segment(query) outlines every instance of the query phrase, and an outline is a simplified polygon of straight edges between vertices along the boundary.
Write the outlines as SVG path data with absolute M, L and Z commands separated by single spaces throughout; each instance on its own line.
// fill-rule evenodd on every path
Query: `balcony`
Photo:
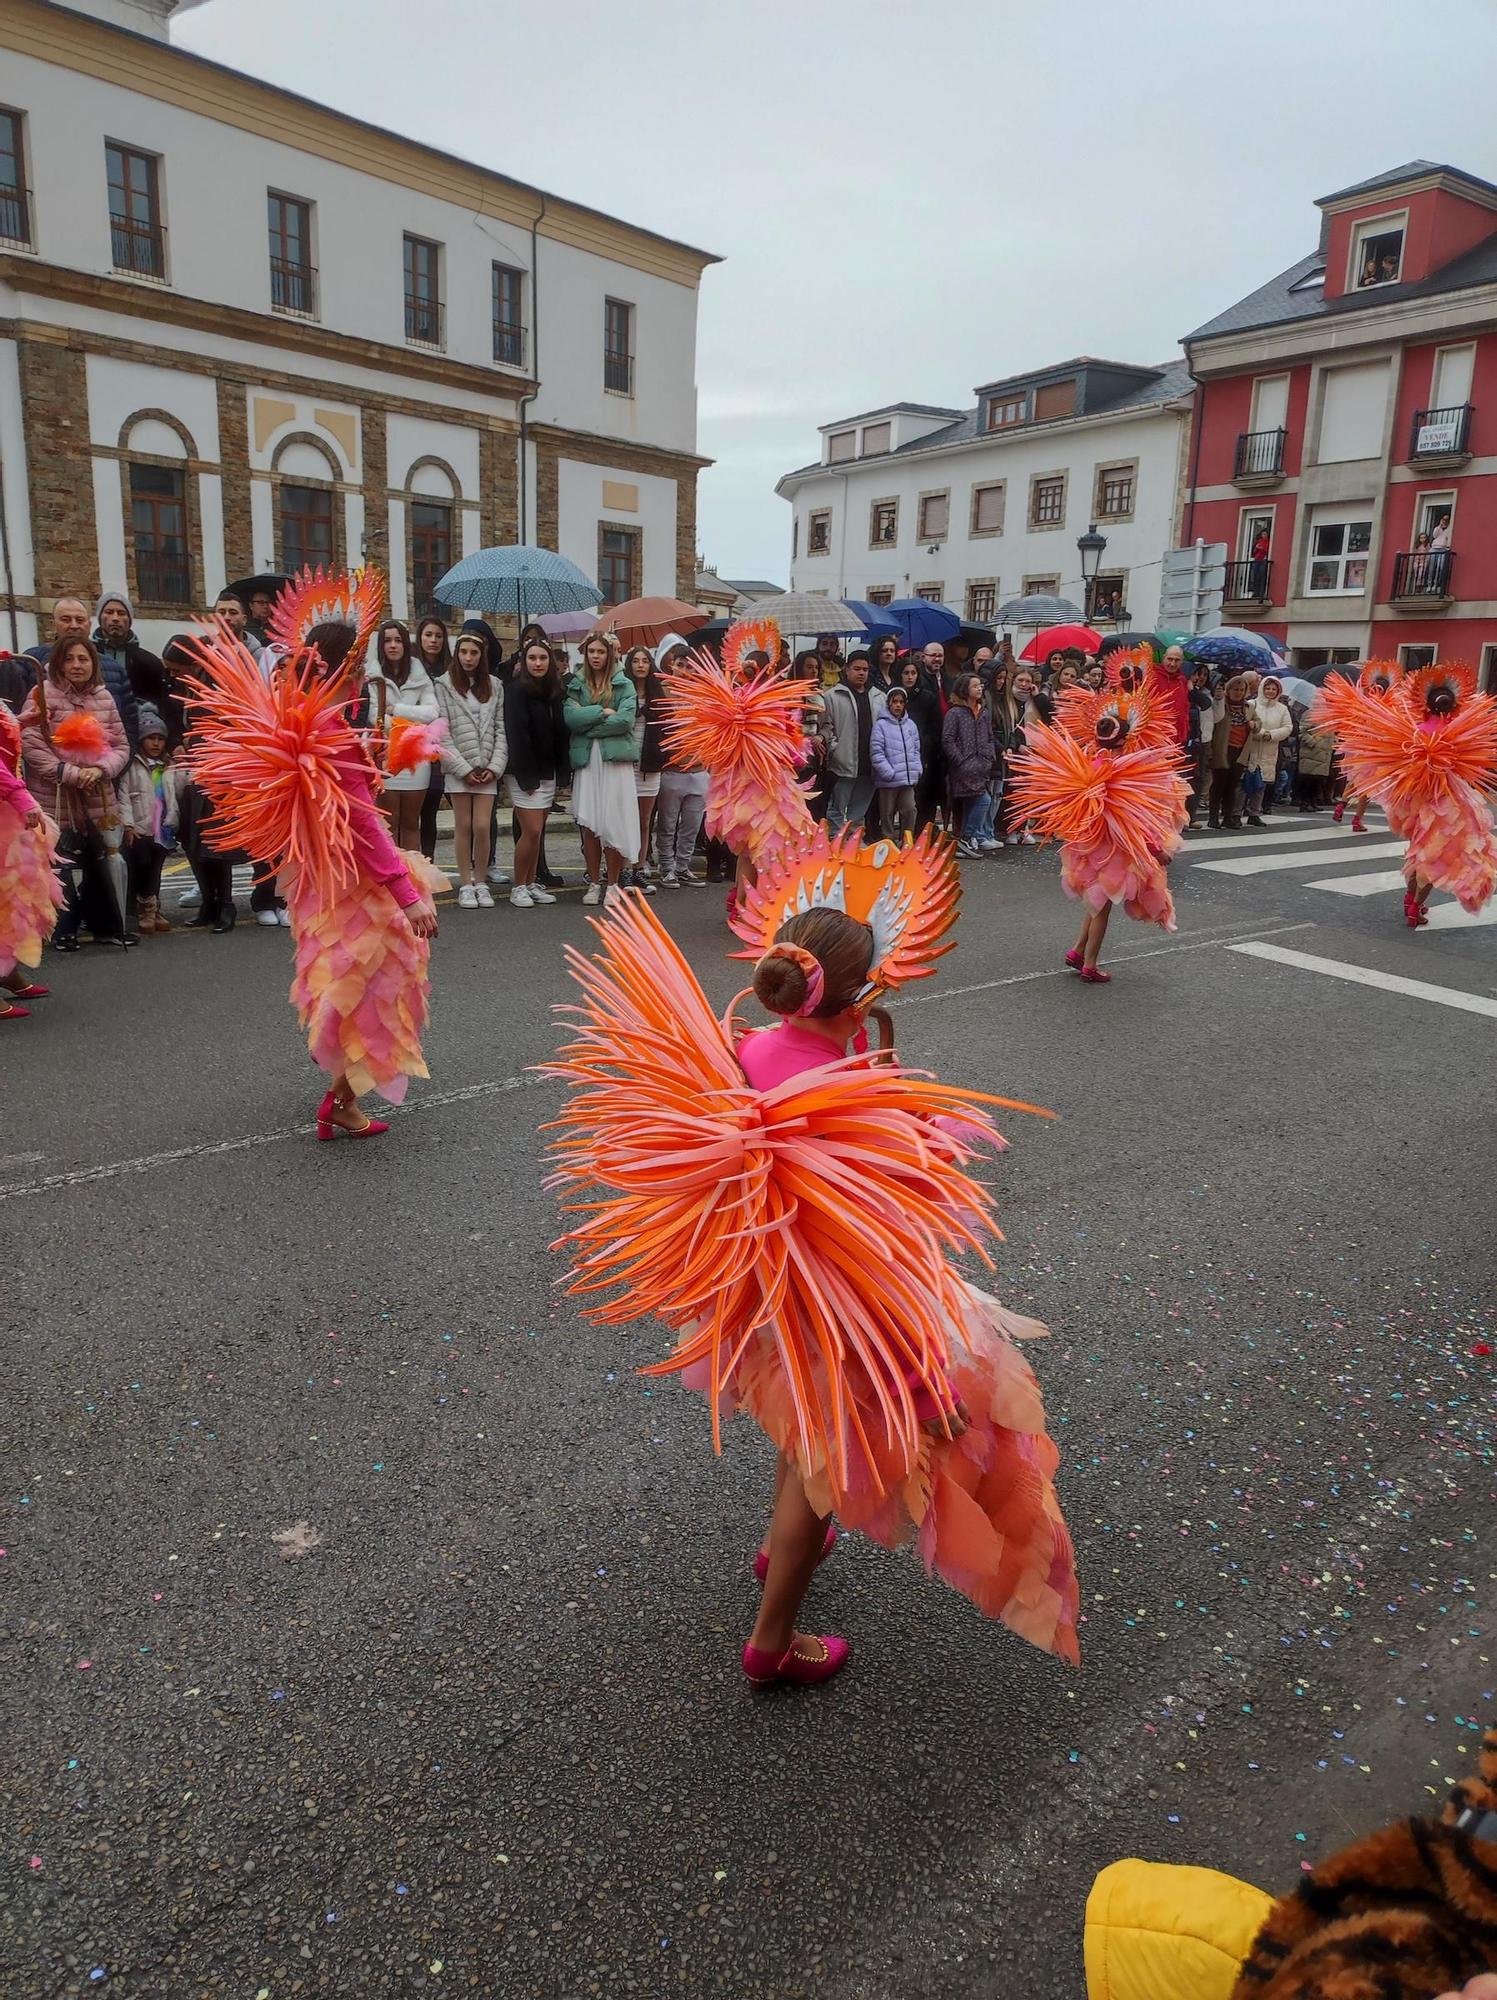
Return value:
M 165 282 L 165 229 L 159 224 L 142 224 L 114 215 L 111 219 L 111 252 L 114 269 L 118 272 Z
M 33 246 L 29 189 L 19 184 L 0 185 L 0 244 L 29 248 Z
M 1233 483 L 1244 490 L 1263 490 L 1280 484 L 1284 476 L 1284 458 L 1287 432 L 1282 428 L 1244 433 L 1238 435 L 1234 462 Z
M 605 349 L 604 362 L 604 387 L 607 392 L 627 396 L 633 396 L 633 356 Z
M 440 302 L 428 297 L 406 293 L 405 298 L 405 337 L 408 344 L 440 350 L 444 343 L 444 310 Z
M 316 269 L 308 264 L 271 256 L 270 260 L 271 302 L 274 311 L 293 316 L 313 318 L 316 310 Z
M 1453 600 L 1452 582 L 1455 551 L 1447 549 L 1400 553 L 1395 558 L 1390 600 L 1393 605 L 1429 612 L 1445 610 Z
M 1262 607 L 1271 604 L 1273 562 L 1268 559 L 1247 559 L 1226 563 L 1223 602 L 1242 607 Z
M 493 331 L 493 359 L 497 365 L 518 368 L 523 368 L 526 364 L 528 329 L 518 323 L 496 322 Z
M 1412 463 L 1431 470 L 1459 467 L 1470 458 L 1469 435 L 1473 406 L 1465 402 L 1459 405 L 1416 410 L 1412 421 L 1409 457 Z

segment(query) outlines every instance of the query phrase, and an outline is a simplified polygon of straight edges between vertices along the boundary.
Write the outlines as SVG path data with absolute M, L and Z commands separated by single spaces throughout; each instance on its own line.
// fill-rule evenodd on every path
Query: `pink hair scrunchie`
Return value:
M 794 1012 L 797 1017 L 811 1015 L 824 999 L 825 981 L 823 968 L 812 952 L 790 942 L 776 942 L 764 954 L 762 960 L 779 959 L 794 963 L 802 970 L 806 983 L 806 993 L 802 1003 Z

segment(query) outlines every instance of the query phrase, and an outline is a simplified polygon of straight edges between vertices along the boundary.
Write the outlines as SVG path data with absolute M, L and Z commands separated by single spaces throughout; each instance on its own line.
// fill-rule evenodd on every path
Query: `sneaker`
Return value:
M 668 889 L 675 890 L 681 886 L 680 878 L 675 873 L 667 873 L 662 876 L 662 886 Z
M 1026 846 L 1033 846 L 1039 844 L 1038 839 L 1032 832 L 1026 829 L 1020 837 L 1020 844 Z
M 1020 844 L 1020 835 L 1011 832 L 1005 839 L 1005 846 L 1014 846 Z
M 603 907 L 607 910 L 613 910 L 623 906 L 625 899 L 623 888 L 619 885 L 610 885 L 606 890 L 603 897 Z
M 658 891 L 658 886 L 651 877 L 649 870 L 640 866 L 633 871 L 633 887 L 640 892 L 648 896 L 654 896 Z
M 458 887 L 457 904 L 459 908 L 468 909 L 474 909 L 478 907 L 477 896 L 475 886 L 471 884 L 465 884 Z
M 491 865 L 487 872 L 486 879 L 488 885 L 494 888 L 508 888 L 512 886 L 512 877 L 496 865 Z
M 256 913 L 255 920 L 260 927 L 279 928 L 279 920 L 275 909 L 266 909 Z
M 584 906 L 595 907 L 602 903 L 604 892 L 602 884 L 595 882 L 589 882 L 584 892 L 582 899 Z
M 992 853 L 1000 850 L 1003 843 L 994 837 L 985 837 L 976 843 L 980 851 L 984 853 Z
M 956 852 L 964 858 L 980 858 L 980 850 L 976 843 L 961 838 L 957 843 Z
M 524 909 L 533 908 L 536 900 L 528 886 L 524 885 L 515 885 L 510 889 L 509 900 L 511 906 Z M 555 900 L 547 897 L 546 900 Z
M 534 883 L 523 888 L 521 892 L 527 894 L 532 904 L 539 905 L 552 905 L 556 903 L 557 899 L 555 895 L 540 887 L 538 883 Z
M 201 892 L 195 885 L 184 890 L 179 900 L 181 907 L 194 907 L 201 904 Z
M 493 896 L 486 882 L 477 884 L 474 891 L 477 908 L 491 909 L 495 907 Z
M 703 878 L 688 868 L 681 871 L 679 881 L 682 886 L 703 886 Z
M 284 928 L 291 928 L 292 926 L 289 909 L 283 905 L 278 907 L 275 913 L 277 924 Z

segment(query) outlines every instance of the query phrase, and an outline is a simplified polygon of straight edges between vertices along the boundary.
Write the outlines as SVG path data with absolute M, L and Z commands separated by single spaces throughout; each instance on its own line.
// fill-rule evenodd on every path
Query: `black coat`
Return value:
M 518 675 L 507 683 L 504 694 L 504 720 L 507 748 L 506 770 L 518 789 L 531 793 L 548 780 L 565 779 L 569 773 L 568 735 L 563 713 L 562 691 L 536 691 L 534 682 Z

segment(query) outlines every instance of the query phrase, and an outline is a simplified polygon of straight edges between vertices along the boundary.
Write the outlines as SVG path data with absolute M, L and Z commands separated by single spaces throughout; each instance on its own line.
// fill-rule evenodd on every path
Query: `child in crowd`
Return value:
M 166 933 L 173 928 L 160 909 L 160 887 L 164 861 L 169 850 L 176 845 L 178 768 L 168 759 L 166 725 L 152 708 L 141 707 L 139 744 L 117 783 L 117 797 L 125 826 L 131 887 L 136 903 L 138 932 L 142 935 Z
M 917 821 L 916 793 L 923 773 L 921 735 L 916 721 L 909 715 L 907 690 L 899 684 L 888 690 L 885 709 L 874 718 L 870 754 L 876 784 L 878 821 L 883 837 L 895 839 L 914 838 Z

